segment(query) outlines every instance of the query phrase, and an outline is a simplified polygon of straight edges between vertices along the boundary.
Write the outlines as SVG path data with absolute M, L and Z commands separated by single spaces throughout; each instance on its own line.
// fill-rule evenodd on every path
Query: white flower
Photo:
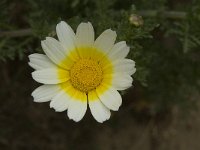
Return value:
M 49 36 L 45 40 L 41 42 L 42 47 L 46 55 L 40 54 L 31 54 L 29 57 L 30 60 L 29 65 L 36 70 L 32 74 L 33 79 L 38 82 L 44 84 L 33 91 L 32 95 L 35 102 L 45 102 L 50 101 L 50 107 L 55 109 L 55 111 L 59 112 L 67 110 L 68 117 L 77 122 L 81 120 L 85 114 L 87 109 L 87 103 L 93 116 L 99 123 L 109 119 L 111 114 L 109 110 L 117 111 L 122 103 L 122 98 L 117 90 L 124 90 L 132 86 L 132 79 L 131 75 L 135 73 L 136 70 L 134 61 L 125 58 L 129 52 L 129 48 L 124 40 L 115 44 L 116 37 L 117 37 L 116 33 L 110 29 L 105 30 L 95 41 L 94 38 L 94 29 L 90 22 L 86 23 L 82 23 L 79 25 L 75 34 L 70 26 L 62 21 L 55 27 L 59 41 Z

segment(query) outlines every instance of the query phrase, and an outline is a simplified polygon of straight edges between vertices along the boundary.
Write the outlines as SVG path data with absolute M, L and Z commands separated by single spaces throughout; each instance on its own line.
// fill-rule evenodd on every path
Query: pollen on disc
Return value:
M 81 59 L 75 63 L 72 67 L 70 71 L 70 78 L 71 82 L 74 87 L 75 88 L 83 92 L 87 92 L 92 90 L 99 86 L 102 81 L 103 76 L 102 73 L 102 68 L 100 64 L 99 65 L 97 61 L 90 59 Z

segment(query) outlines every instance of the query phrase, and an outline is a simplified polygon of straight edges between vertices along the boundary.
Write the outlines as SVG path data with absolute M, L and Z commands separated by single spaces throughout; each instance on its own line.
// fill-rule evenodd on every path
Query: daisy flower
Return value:
M 44 84 L 33 91 L 32 95 L 35 102 L 45 102 L 50 101 L 50 107 L 55 109 L 55 111 L 60 112 L 67 110 L 67 114 L 69 118 L 77 122 L 81 120 L 85 114 L 87 109 L 88 104 L 91 112 L 91 113 L 96 120 L 101 123 L 109 119 L 111 115 L 110 110 L 117 111 L 122 103 L 122 98 L 118 91 L 127 89 L 132 86 L 132 77 L 130 76 L 136 72 L 135 61 L 125 58 L 129 52 L 129 48 L 124 40 L 115 44 L 116 36 L 117 38 L 116 32 L 109 29 L 105 30 L 95 41 L 94 29 L 90 22 L 86 23 L 81 23 L 78 27 L 75 34 L 69 25 L 62 20 L 56 27 L 56 32 L 59 40 L 51 37 L 46 37 L 46 39 L 41 42 L 42 48 L 46 54 L 37 54 L 37 53 L 29 55 L 30 60 L 29 65 L 36 70 L 32 74 L 33 79 L 38 82 Z

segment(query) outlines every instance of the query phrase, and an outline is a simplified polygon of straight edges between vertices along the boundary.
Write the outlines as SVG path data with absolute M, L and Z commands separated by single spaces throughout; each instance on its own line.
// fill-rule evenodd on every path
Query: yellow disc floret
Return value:
M 102 81 L 103 76 L 102 72 L 102 68 L 100 64 L 96 61 L 91 59 L 81 59 L 75 63 L 72 67 L 70 71 L 70 79 L 73 86 L 75 88 L 83 92 L 89 93 L 88 92 L 94 89 L 98 86 L 99 86 Z

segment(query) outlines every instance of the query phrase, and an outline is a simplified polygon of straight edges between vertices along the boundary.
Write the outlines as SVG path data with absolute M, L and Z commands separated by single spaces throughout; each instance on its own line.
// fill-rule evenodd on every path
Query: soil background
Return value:
M 151 115 L 143 110 L 136 112 L 137 103 L 133 103 L 137 97 L 135 94 L 135 88 L 130 89 L 123 97 L 123 104 L 118 112 L 113 112 L 110 120 L 102 124 L 97 123 L 92 117 L 89 110 L 81 122 L 76 123 L 68 119 L 66 112 L 57 113 L 52 109 L 49 108 L 49 103 L 34 103 L 30 93 L 39 85 L 31 79 L 31 68 L 28 66 L 27 61 L 16 61 L 18 60 L 5 63 L 1 63 L 1 69 L 0 76 L 1 82 L 0 86 L 1 90 L 0 97 L 0 150 L 84 150 L 166 150 L 200 150 L 200 116 L 199 118 L 200 112 L 198 109 L 193 109 L 184 114 L 175 106 L 170 112 L 162 113 L 164 114 Z

